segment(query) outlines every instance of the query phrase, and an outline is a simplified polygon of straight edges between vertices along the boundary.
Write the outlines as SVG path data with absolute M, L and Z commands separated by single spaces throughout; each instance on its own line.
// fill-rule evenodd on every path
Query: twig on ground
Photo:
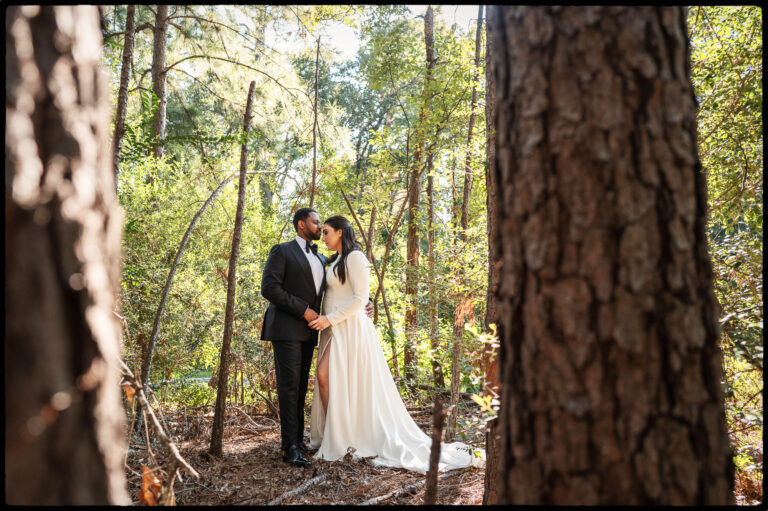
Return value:
M 299 486 L 289 491 L 282 494 L 269 502 L 267 505 L 275 505 L 279 504 L 284 500 L 289 497 L 296 495 L 302 492 L 311 487 L 315 486 L 320 483 L 326 480 L 329 474 L 325 473 L 317 476 L 305 482 Z
M 374 505 L 386 500 L 408 493 L 423 486 L 427 480 L 423 479 L 415 483 L 391 492 L 388 494 L 370 499 L 358 505 Z M 457 471 L 450 471 L 438 477 L 438 480 L 442 480 L 457 475 Z

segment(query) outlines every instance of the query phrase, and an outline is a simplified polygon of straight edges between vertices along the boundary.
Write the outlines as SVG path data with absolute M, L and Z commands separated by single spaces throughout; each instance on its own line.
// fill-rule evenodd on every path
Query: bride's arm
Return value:
M 326 316 L 331 326 L 334 326 L 350 317 L 362 309 L 369 300 L 370 273 L 368 261 L 362 251 L 356 250 L 349 254 L 346 260 L 347 266 L 347 280 L 351 286 L 353 294 L 353 298 L 342 307 Z

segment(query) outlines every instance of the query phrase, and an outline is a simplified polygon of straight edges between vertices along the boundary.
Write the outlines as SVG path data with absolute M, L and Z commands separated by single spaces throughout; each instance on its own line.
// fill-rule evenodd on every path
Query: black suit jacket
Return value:
M 317 342 L 318 332 L 310 328 L 303 316 L 308 306 L 319 314 L 325 283 L 325 274 L 319 293 L 316 292 L 310 265 L 302 249 L 295 240 L 272 246 L 263 272 L 261 286 L 261 295 L 271 302 L 266 311 L 262 327 L 261 340 L 276 341 L 288 340 Z M 323 265 L 326 261 L 326 257 L 318 253 L 317 256 Z

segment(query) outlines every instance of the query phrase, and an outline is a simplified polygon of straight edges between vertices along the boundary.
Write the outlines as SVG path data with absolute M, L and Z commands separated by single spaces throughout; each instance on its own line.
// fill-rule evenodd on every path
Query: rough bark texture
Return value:
M 158 5 L 155 25 L 152 69 L 151 74 L 152 78 L 153 90 L 158 99 L 159 103 L 158 110 L 156 111 L 153 123 L 153 133 L 158 142 L 154 147 L 153 151 L 154 157 L 161 157 L 164 153 L 164 146 L 166 119 L 166 80 L 165 57 L 166 51 L 169 10 L 169 5 Z
M 237 206 L 231 251 L 229 261 L 224 331 L 223 336 L 219 367 L 217 394 L 209 453 L 216 456 L 221 456 L 222 452 L 223 432 L 228 384 L 230 346 L 233 327 L 236 284 L 236 275 L 243 221 L 246 189 L 246 183 L 248 148 L 248 136 L 250 129 L 255 88 L 255 80 L 250 83 L 244 121 L 243 131 L 245 135 L 241 150 L 240 171 Z
M 705 232 L 706 185 L 697 154 L 695 101 L 690 78 L 684 7 L 546 7 L 491 7 L 490 19 L 497 89 L 497 176 L 499 187 L 498 217 L 503 264 L 498 294 L 503 331 L 500 502 L 514 504 L 733 504 L 733 466 L 725 427 L 717 310 Z
M 497 196 L 497 185 L 495 175 L 495 156 L 496 146 L 494 122 L 495 102 L 495 88 L 490 31 L 491 27 L 486 25 L 486 54 L 485 59 L 486 71 L 486 103 L 485 107 L 487 140 L 486 147 L 487 162 L 486 179 L 487 201 L 487 226 L 489 263 L 485 326 L 487 332 L 492 324 L 496 325 L 497 336 L 501 337 L 498 318 L 498 308 L 497 291 L 500 267 L 500 256 L 498 248 L 498 226 L 496 220 Z M 498 417 L 489 421 L 486 426 L 486 463 L 483 505 L 498 504 L 498 477 L 499 443 Z M 498 370 L 500 350 L 490 345 L 485 346 L 482 360 L 485 376 L 484 394 L 494 396 L 498 399 L 500 391 Z
M 119 172 L 119 158 L 122 144 L 122 140 L 125 133 L 125 121 L 128 99 L 128 89 L 133 58 L 134 36 L 135 27 L 136 5 L 127 5 L 126 26 L 122 58 L 121 76 L 117 101 L 115 117 L 115 126 L 113 138 L 113 170 L 115 177 L 115 186 L 117 187 Z
M 428 99 L 432 72 L 435 65 L 433 26 L 433 13 L 432 8 L 428 7 L 425 17 L 424 26 L 426 54 L 426 75 L 418 123 L 415 135 L 415 148 L 413 164 L 410 174 L 410 180 L 408 206 L 408 214 L 406 286 L 405 284 L 406 306 L 405 322 L 406 338 L 404 349 L 404 374 L 406 381 L 410 382 L 414 380 L 416 369 L 418 363 L 414 347 L 418 337 L 418 305 L 416 299 L 418 282 L 419 249 L 418 226 L 419 196 L 421 189 L 421 177 L 425 166 L 422 160 L 424 151 L 429 107 Z
M 119 390 L 119 324 L 113 313 L 120 276 L 120 241 L 122 220 L 116 201 L 109 140 L 110 104 L 108 78 L 100 69 L 102 42 L 99 11 L 96 6 L 12 6 L 6 9 L 5 268 L 5 348 L 6 502 L 15 505 L 79 505 L 130 504 L 123 469 L 124 417 Z

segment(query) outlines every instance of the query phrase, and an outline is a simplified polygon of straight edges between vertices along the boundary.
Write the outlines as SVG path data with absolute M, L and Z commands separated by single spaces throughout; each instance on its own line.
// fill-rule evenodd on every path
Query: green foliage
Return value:
M 698 117 L 699 152 L 707 178 L 710 212 L 708 229 L 715 280 L 715 291 L 722 310 L 721 317 L 724 372 L 723 388 L 725 393 L 727 422 L 736 453 L 734 460 L 738 471 L 762 473 L 763 387 L 763 204 L 762 43 L 762 11 L 756 6 L 724 7 L 691 7 L 688 16 L 691 46 L 692 77 L 699 106 Z

